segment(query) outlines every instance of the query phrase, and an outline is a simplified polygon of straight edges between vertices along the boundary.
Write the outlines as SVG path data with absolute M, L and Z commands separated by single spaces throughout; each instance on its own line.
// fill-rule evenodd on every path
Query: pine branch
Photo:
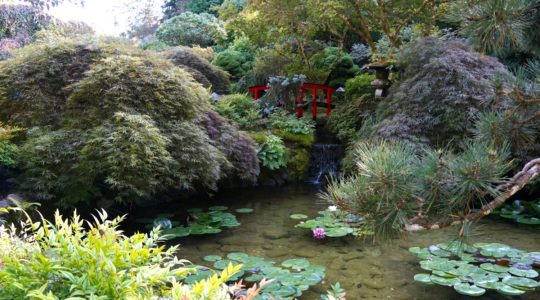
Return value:
M 418 224 L 414 222 L 410 222 L 405 226 L 404 231 L 414 232 L 415 231 L 438 229 L 473 221 L 477 220 L 490 214 L 494 210 L 504 204 L 508 199 L 514 195 L 540 174 L 540 158 L 536 158 L 527 163 L 521 171 L 515 175 L 507 182 L 497 187 L 497 190 L 503 191 L 500 195 L 496 197 L 490 202 L 484 205 L 477 211 L 470 213 L 459 219 L 450 219 L 442 220 L 426 224 Z M 414 218 L 410 220 L 417 221 Z

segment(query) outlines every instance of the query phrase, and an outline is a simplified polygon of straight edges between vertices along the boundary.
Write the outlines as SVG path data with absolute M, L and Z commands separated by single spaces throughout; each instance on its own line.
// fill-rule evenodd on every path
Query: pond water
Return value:
M 212 265 L 203 261 L 205 255 L 217 255 L 224 256 L 231 252 L 243 252 L 279 263 L 290 258 L 306 258 L 312 263 L 323 265 L 327 268 L 325 282 L 304 293 L 300 299 L 320 299 L 319 295 L 335 282 L 339 282 L 346 291 L 349 299 L 473 299 L 457 294 L 450 288 L 439 286 L 429 286 L 413 281 L 414 274 L 422 272 L 418 265 L 418 259 L 407 251 L 409 247 L 418 246 L 425 247 L 454 239 L 457 233 L 455 228 L 410 234 L 383 245 L 375 245 L 371 242 L 352 238 L 336 239 L 328 239 L 320 242 L 313 240 L 308 230 L 293 227 L 298 222 L 289 218 L 292 213 L 302 213 L 314 218 L 319 210 L 324 210 L 328 205 L 317 198 L 318 189 L 310 187 L 288 187 L 284 188 L 260 188 L 221 195 L 211 202 L 192 204 L 188 207 L 205 208 L 214 204 L 225 205 L 232 211 L 237 208 L 253 208 L 255 212 L 248 214 L 236 214 L 242 226 L 225 230 L 221 233 L 214 235 L 189 237 L 173 241 L 180 244 L 179 256 L 198 264 Z M 534 227 L 525 227 L 501 221 L 483 220 L 474 231 L 473 242 L 499 242 L 527 251 L 540 251 L 540 232 Z M 488 292 L 486 295 L 474 299 L 515 299 L 510 297 Z M 540 299 L 540 291 L 528 293 L 518 299 Z M 171 209 L 169 205 L 166 212 L 181 215 L 186 212 L 184 208 Z M 145 210 L 148 216 L 156 211 Z

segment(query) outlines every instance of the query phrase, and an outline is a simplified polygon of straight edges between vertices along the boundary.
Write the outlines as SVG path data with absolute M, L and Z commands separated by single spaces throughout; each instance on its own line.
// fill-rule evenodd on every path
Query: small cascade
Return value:
M 310 176 L 307 182 L 314 185 L 319 185 L 325 182 L 330 177 L 338 177 L 340 169 L 339 166 L 344 153 L 343 145 L 339 144 L 324 144 L 318 143 L 313 145 L 311 152 L 311 156 L 309 172 Z

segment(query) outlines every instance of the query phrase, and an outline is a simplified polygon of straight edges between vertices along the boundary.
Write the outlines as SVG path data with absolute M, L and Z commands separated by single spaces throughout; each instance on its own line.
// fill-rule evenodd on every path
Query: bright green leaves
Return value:
M 312 231 L 320 228 L 324 230 L 324 235 L 328 237 L 335 238 L 343 237 L 348 235 L 357 236 L 369 235 L 370 233 L 363 228 L 362 229 L 363 222 L 362 218 L 337 209 L 337 207 L 331 206 L 330 208 L 324 211 L 320 211 L 318 217 L 299 222 L 295 227 L 309 229 Z M 291 214 L 290 219 L 299 220 L 307 219 L 308 216 L 301 214 Z
M 281 138 L 277 136 L 273 135 L 269 135 L 264 143 L 260 147 L 258 151 L 258 157 L 262 165 L 270 170 L 276 170 L 287 165 L 288 159 L 288 152 Z

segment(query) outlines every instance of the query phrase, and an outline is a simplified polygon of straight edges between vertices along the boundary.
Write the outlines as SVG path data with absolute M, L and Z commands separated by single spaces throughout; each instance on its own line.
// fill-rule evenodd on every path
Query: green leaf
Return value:
M 303 258 L 299 258 L 301 259 L 289 259 L 283 262 L 282 265 L 283 266 L 289 268 L 291 268 L 297 270 L 305 269 L 310 266 L 310 265 L 309 261 Z
M 486 291 L 485 289 L 477 287 L 478 286 L 467 284 L 469 283 L 462 283 L 454 285 L 454 288 L 458 293 L 469 296 L 479 296 L 483 295 Z
M 307 215 L 301 214 L 293 214 L 289 216 L 291 217 L 289 218 L 298 220 L 301 219 L 307 219 L 308 217 Z

